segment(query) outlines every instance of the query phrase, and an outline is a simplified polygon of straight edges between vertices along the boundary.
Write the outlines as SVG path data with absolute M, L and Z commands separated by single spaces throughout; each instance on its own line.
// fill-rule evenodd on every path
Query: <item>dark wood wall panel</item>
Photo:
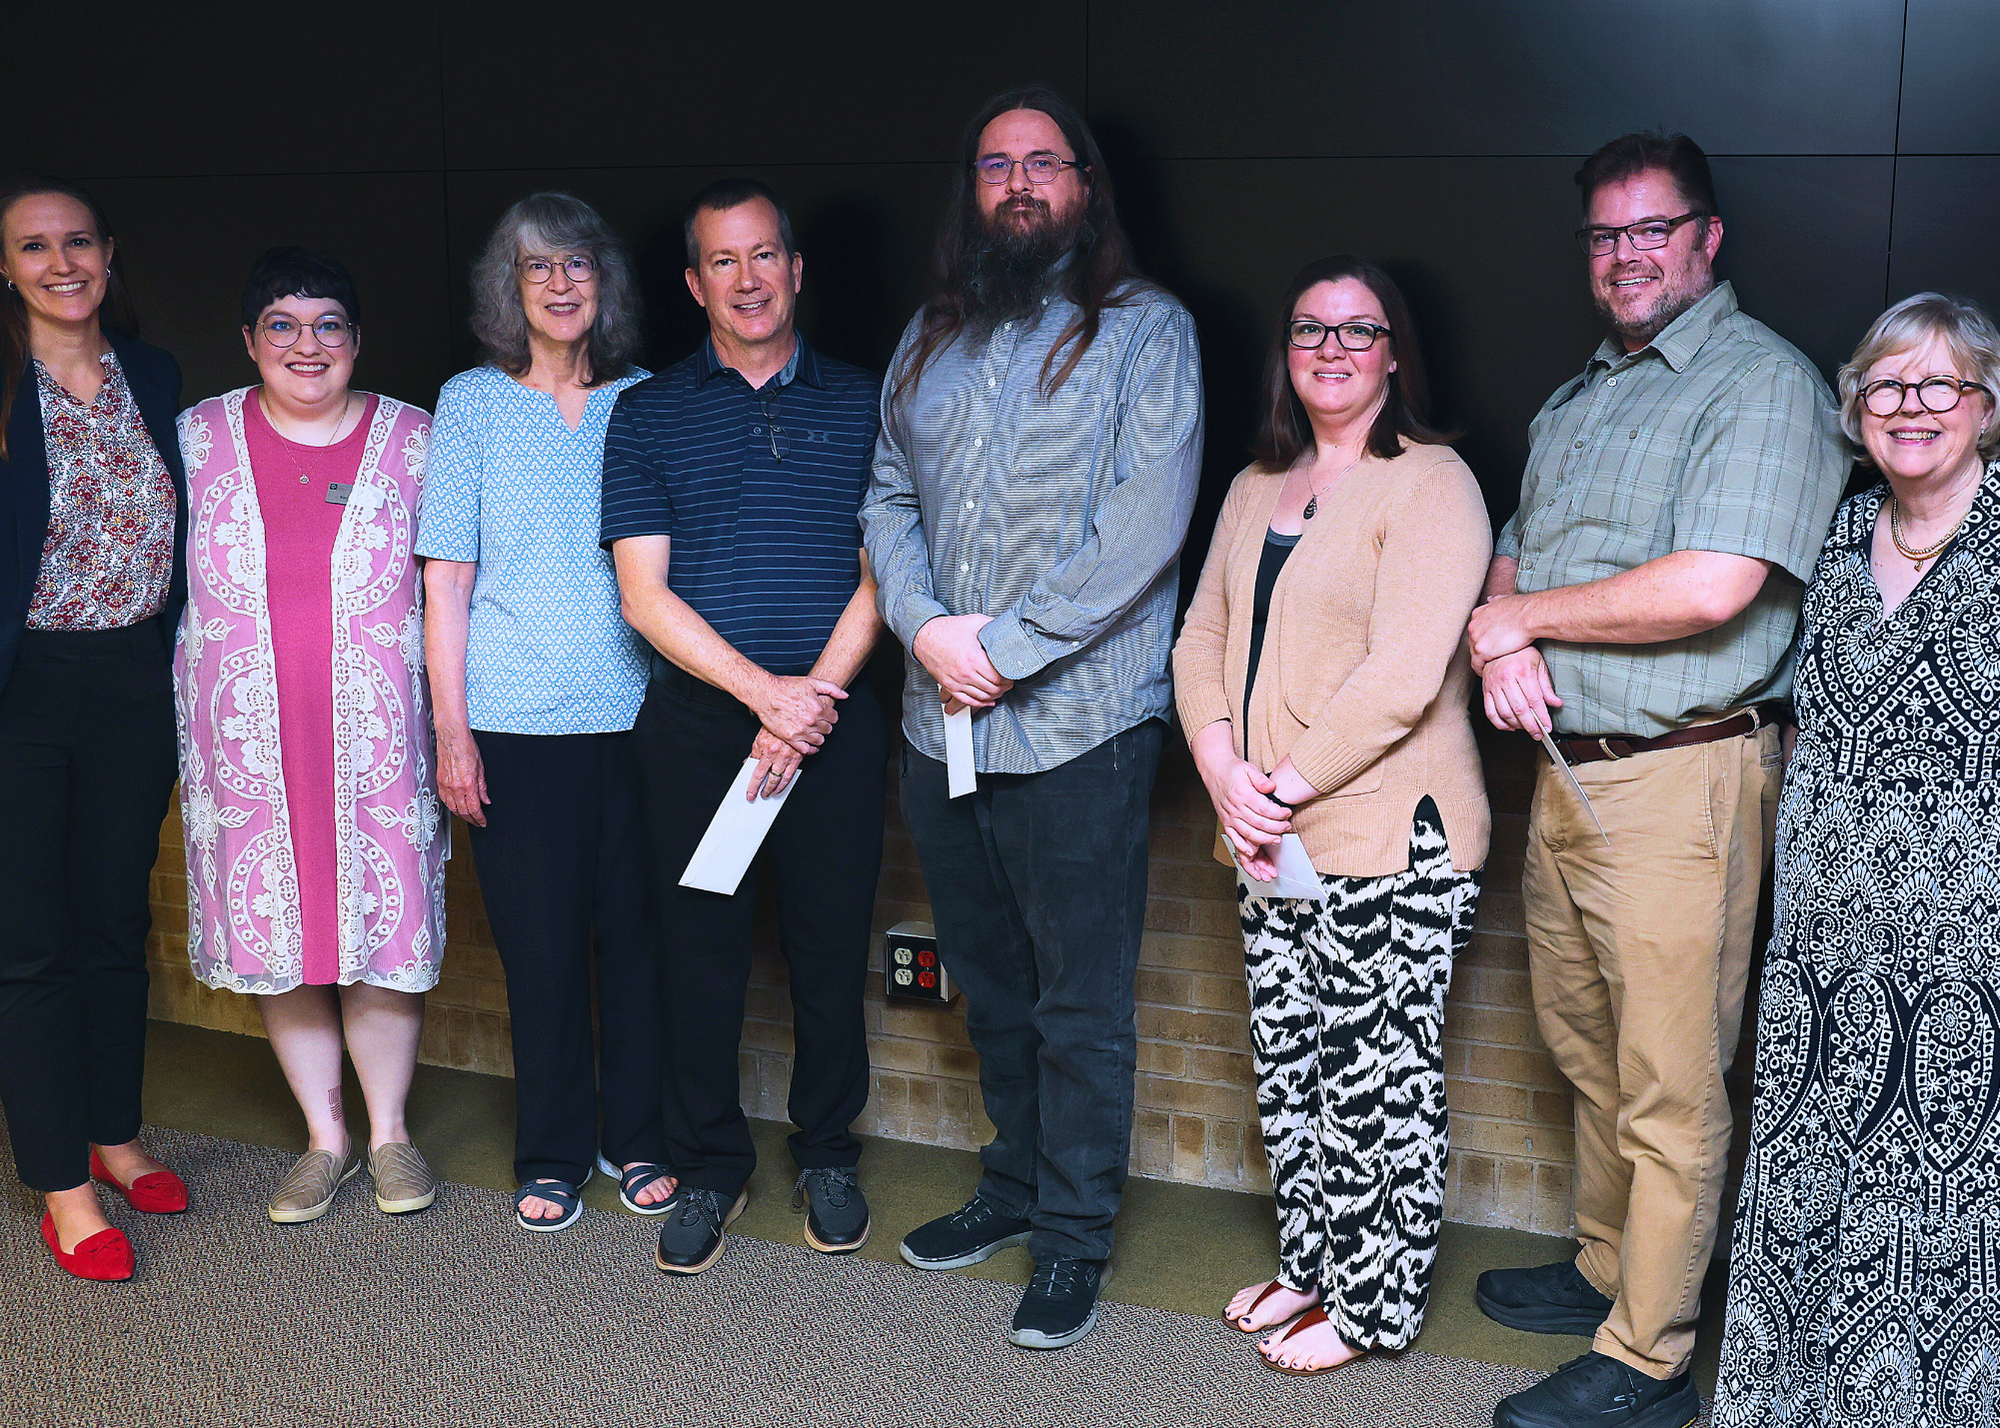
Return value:
M 1898 147 L 1904 154 L 1992 154 L 2000 151 L 2000 83 L 1996 83 L 1996 67 L 2000 65 L 2000 5 L 1991 0 L 1908 0 L 1907 50 Z
M 2000 314 L 2000 157 L 1903 157 L 1896 166 L 1895 243 L 1890 269 L 1889 296 L 1897 300 L 1919 290 L 1938 289 L 1972 298 Z

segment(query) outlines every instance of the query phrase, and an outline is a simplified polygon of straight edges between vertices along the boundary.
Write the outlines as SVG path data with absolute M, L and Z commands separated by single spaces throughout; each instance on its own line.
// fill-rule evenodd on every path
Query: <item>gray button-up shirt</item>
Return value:
M 1607 338 L 1578 377 L 1557 391 L 1534 420 L 1520 506 L 1496 540 L 1496 554 L 1518 559 L 1517 590 L 1528 593 L 1603 579 L 1681 549 L 1760 558 L 1774 567 L 1749 607 L 1719 627 L 1686 638 L 1641 645 L 1539 642 L 1562 706 L 1554 712 L 1555 730 L 1567 736 L 1658 735 L 1753 702 L 1789 694 L 1800 603 L 1850 467 L 1832 397 L 1813 364 L 1770 329 L 1739 311 L 1731 285 L 1723 281 L 1635 355 Z
M 934 357 L 904 401 L 896 401 L 896 381 L 920 326 L 920 315 L 906 330 L 884 385 L 881 431 L 861 520 L 884 618 L 907 648 L 923 624 L 937 616 L 983 612 L 993 618 L 979 636 L 996 670 L 1016 683 L 994 708 L 974 712 L 975 766 L 982 772 L 1033 773 L 1057 766 L 1172 706 L 1167 668 L 1178 585 L 1177 562 L 1198 487 L 1203 421 L 1198 352 L 1192 319 L 1173 297 L 1147 286 L 1101 311 L 1099 331 L 1061 387 L 1047 393 L 1044 360 L 1079 310 L 1062 296 L 1050 299 L 1039 316 L 1003 324 L 984 342 L 962 336 Z M 936 760 L 945 758 L 938 685 L 912 656 L 904 691 L 903 729 L 917 750 Z

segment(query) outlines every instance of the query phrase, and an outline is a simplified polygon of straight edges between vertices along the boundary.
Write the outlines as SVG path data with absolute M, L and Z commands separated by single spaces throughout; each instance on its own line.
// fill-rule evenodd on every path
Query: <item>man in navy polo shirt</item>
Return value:
M 776 878 L 781 946 L 789 964 L 796 1047 L 789 1103 L 807 1243 L 828 1254 L 857 1250 L 868 1236 L 869 1211 L 854 1174 L 861 1147 L 849 1128 L 868 1097 L 869 1065 L 862 1008 L 868 945 L 881 850 L 887 731 L 880 705 L 866 689 L 847 696 L 882 628 L 857 520 L 878 428 L 878 378 L 815 352 L 794 329 L 794 307 L 803 269 L 783 205 L 765 184 L 732 178 L 702 188 L 685 209 L 689 288 L 709 318 L 710 338 L 685 361 L 621 394 L 606 431 L 601 536 L 614 555 L 625 616 L 658 653 L 636 728 L 655 911 L 661 922 L 669 1038 L 668 1147 L 680 1187 L 666 1203 L 656 1263 L 664 1272 L 698 1274 L 722 1254 L 725 1226 L 741 1211 L 756 1152 L 740 1104 L 738 1058 L 758 872 L 755 866 L 732 897 L 681 887 L 678 879 L 747 757 L 756 757 L 750 796 L 772 797 L 796 783 L 767 836 L 759 860 Z

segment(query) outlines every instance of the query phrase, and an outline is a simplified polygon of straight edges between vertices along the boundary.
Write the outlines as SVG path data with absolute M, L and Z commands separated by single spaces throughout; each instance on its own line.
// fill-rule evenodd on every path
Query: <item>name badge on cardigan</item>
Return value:
M 340 505 L 347 505 L 354 489 L 353 483 L 341 482 L 331 482 L 328 486 L 325 498 L 326 503 Z

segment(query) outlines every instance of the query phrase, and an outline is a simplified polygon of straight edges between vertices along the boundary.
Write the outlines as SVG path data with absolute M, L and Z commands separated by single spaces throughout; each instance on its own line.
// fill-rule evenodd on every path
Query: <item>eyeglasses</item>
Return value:
M 548 282 L 559 265 L 572 283 L 585 283 L 595 276 L 598 265 L 594 258 L 575 254 L 556 258 L 527 257 L 519 260 L 517 266 L 521 276 L 529 283 L 540 284 Z
M 1992 392 L 1984 385 L 1947 376 L 1933 375 L 1911 384 L 1887 377 L 1868 384 L 1861 389 L 1860 395 L 1865 408 L 1877 418 L 1893 417 L 1904 408 L 1906 391 L 1914 390 L 1923 409 L 1934 414 L 1944 414 L 1958 406 L 1965 392 L 1977 392 L 1992 399 Z
M 1369 350 L 1380 338 L 1393 335 L 1387 327 L 1364 321 L 1354 321 L 1331 326 L 1312 320 L 1292 320 L 1287 329 L 1288 340 L 1293 349 L 1314 350 L 1321 349 L 1331 334 L 1343 349 L 1356 352 Z
M 768 392 L 756 393 L 764 415 L 771 453 L 774 459 L 784 461 L 789 453 L 789 440 L 786 431 L 775 422 L 781 390 L 775 387 Z
M 1038 152 L 1018 160 L 1002 155 L 988 155 L 977 160 L 972 166 L 979 179 L 989 185 L 1001 185 L 1009 180 L 1017 163 L 1022 167 L 1030 183 L 1039 186 L 1054 182 L 1065 168 L 1081 168 L 1080 162 L 1061 159 L 1053 153 Z
M 305 326 L 288 317 L 272 317 L 259 324 L 258 331 L 273 348 L 288 349 L 295 346 Z M 345 319 L 328 315 L 315 320 L 310 326 L 316 340 L 323 348 L 339 348 L 347 343 L 355 326 Z
M 1619 237 L 1625 235 L 1634 251 L 1651 251 L 1664 247 L 1675 229 L 1688 222 L 1705 221 L 1712 216 L 1698 210 L 1667 219 L 1649 219 L 1623 226 L 1589 226 L 1576 230 L 1576 238 L 1586 254 L 1592 257 L 1610 256 L 1615 253 Z

